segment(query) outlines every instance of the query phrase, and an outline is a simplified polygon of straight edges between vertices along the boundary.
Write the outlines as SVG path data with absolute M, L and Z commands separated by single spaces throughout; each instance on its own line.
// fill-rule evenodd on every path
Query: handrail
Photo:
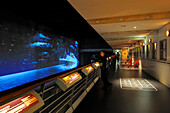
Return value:
M 13 88 L 9 90 L 4 91 L 0 93 L 0 102 L 4 101 L 18 95 L 28 91 L 34 88 L 44 84 L 53 80 L 57 79 L 57 78 L 65 76 L 79 70 L 89 66 L 93 64 L 91 63 L 89 64 L 73 70 L 71 70 L 62 74 L 59 73 L 59 76 L 58 74 L 56 75 L 49 76 L 42 79 L 31 82 L 23 85 L 24 86 L 19 86 L 15 88 Z

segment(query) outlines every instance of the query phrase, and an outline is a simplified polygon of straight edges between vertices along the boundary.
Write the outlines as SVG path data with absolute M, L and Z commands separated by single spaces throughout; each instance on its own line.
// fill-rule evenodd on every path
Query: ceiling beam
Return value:
M 127 43 L 123 42 L 125 43 L 107 43 L 111 46 L 116 45 L 132 45 L 138 43 L 136 42 L 125 42 Z
M 110 47 L 115 48 L 120 48 L 127 47 L 131 47 L 131 45 L 114 45 Z
M 131 47 L 133 45 L 111 45 L 111 47 Z
M 117 46 L 121 45 L 119 46 L 124 45 L 133 45 L 137 43 L 138 42 L 133 42 L 131 43 L 128 42 L 124 43 L 109 43 L 110 46 L 115 46 L 113 45 Z
M 102 18 L 92 19 L 86 20 L 92 25 L 104 24 L 115 23 L 125 22 L 140 21 L 150 20 L 165 19 L 170 19 L 170 11 L 168 11 L 166 12 L 152 13 L 144 14 L 134 15 L 124 16 L 114 17 Z
M 156 35 L 158 32 L 158 30 L 135 30 L 137 31 L 133 30 L 135 31 L 127 31 L 113 32 L 108 32 L 98 33 L 102 36 L 106 36 L 119 35 Z
M 104 38 L 105 41 L 115 41 L 120 40 L 118 41 L 124 40 L 122 41 L 129 40 L 143 40 L 147 38 L 145 37 L 122 37 L 118 38 Z
M 121 49 L 126 47 L 112 47 L 112 49 Z
M 117 40 L 115 41 L 108 41 L 106 42 L 110 44 L 111 43 L 117 43 L 115 44 L 124 43 L 132 43 L 137 42 L 142 40 L 120 40 L 122 41 Z

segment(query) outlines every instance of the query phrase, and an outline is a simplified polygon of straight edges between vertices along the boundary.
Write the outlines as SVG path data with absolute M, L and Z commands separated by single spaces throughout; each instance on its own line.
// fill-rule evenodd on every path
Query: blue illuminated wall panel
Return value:
M 79 62 L 79 52 L 78 41 L 70 39 L 67 37 L 61 35 L 51 34 L 45 35 L 45 33 L 41 32 L 29 27 L 23 26 L 8 22 L 1 23 L 0 30 L 0 84 L 0 91 L 3 91 L 23 84 L 39 79 L 44 78 L 44 77 L 58 73 L 75 68 L 78 66 Z

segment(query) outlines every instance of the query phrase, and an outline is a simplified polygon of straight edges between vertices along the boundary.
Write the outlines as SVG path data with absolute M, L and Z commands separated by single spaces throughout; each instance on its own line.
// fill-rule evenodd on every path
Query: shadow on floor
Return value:
M 100 78 L 98 81 L 84 99 L 76 109 L 73 113 L 170 113 L 169 105 L 170 99 L 170 89 L 165 86 L 161 83 L 149 75 L 142 71 L 136 70 L 127 70 L 117 69 L 115 73 L 115 70 L 111 67 L 109 67 L 108 74 L 107 73 L 109 80 L 113 85 L 112 89 L 108 90 L 103 90 L 102 87 L 102 82 Z M 158 91 L 151 91 L 133 90 L 129 90 L 121 89 L 120 86 L 120 78 L 144 78 L 146 79 L 158 89 Z

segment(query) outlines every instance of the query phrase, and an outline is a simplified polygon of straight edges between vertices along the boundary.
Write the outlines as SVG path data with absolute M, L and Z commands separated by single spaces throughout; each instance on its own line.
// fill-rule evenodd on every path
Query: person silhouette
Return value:
M 105 89 L 110 86 L 112 86 L 112 84 L 108 82 L 108 79 L 106 74 L 107 70 L 106 66 L 107 58 L 105 52 L 106 54 L 106 52 L 102 50 L 101 52 L 100 50 L 100 56 L 99 61 L 101 64 L 101 78 L 104 84 L 104 87 L 103 88 Z

